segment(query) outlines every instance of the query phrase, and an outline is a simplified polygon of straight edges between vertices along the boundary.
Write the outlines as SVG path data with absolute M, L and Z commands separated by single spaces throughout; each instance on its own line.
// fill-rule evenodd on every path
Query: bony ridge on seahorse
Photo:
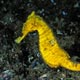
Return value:
M 23 25 L 22 32 L 23 35 L 19 37 L 15 40 L 16 43 L 20 43 L 25 37 L 29 32 L 33 32 L 33 31 L 37 30 L 39 34 L 39 47 L 40 53 L 45 63 L 52 68 L 56 68 L 60 67 L 60 66 L 73 71 L 80 71 L 80 63 L 74 63 L 74 62 L 70 60 L 70 57 L 66 51 L 60 47 L 55 37 L 53 32 L 44 20 L 38 15 L 36 15 L 34 11 L 28 16 L 28 17 L 26 21 Z

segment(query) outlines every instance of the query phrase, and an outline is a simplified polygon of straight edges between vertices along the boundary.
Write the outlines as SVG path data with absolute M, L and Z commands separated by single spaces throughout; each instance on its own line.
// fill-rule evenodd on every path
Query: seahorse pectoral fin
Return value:
M 80 71 L 80 63 L 76 63 L 71 61 L 72 60 L 66 59 L 65 58 L 64 62 L 61 63 L 61 66 L 67 69 L 74 71 Z

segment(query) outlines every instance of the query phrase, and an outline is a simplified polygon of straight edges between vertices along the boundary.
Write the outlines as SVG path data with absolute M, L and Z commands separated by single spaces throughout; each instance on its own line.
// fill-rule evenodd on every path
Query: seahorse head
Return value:
M 47 25 L 46 24 L 43 19 L 44 18 L 42 18 L 38 15 L 35 14 L 35 11 L 31 11 L 33 12 L 27 17 L 27 19 L 23 25 L 22 32 L 22 36 L 21 36 L 15 40 L 17 41 L 15 42 L 19 43 L 23 40 L 21 39 L 25 39 L 23 38 L 30 32 L 32 32 L 36 30 L 40 33 L 42 33 L 44 29 L 44 27 L 45 29 Z M 47 28 L 48 28 L 48 27 L 47 26 Z
M 25 30 L 25 32 L 28 31 L 30 32 L 35 30 L 39 28 L 38 27 L 37 22 L 36 22 L 39 17 L 39 16 L 35 14 L 35 11 L 31 11 L 33 12 L 28 16 L 26 21 L 23 25 L 22 33 L 23 31 L 23 34 Z
M 28 32 L 32 32 L 33 31 L 38 30 L 38 31 L 42 29 L 42 31 L 45 27 L 46 29 L 46 24 L 43 19 L 43 18 L 38 15 L 36 15 L 35 11 L 31 11 L 33 12 L 28 16 L 26 21 L 23 25 L 22 33 L 24 34 Z

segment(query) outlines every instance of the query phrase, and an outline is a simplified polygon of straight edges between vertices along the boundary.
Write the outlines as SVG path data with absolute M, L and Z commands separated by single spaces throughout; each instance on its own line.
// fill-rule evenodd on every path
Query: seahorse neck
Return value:
M 38 29 L 39 37 L 39 42 L 46 42 L 44 41 L 48 40 L 46 41 L 55 40 L 54 34 L 53 33 L 51 29 L 47 27 L 48 28 L 42 28 Z

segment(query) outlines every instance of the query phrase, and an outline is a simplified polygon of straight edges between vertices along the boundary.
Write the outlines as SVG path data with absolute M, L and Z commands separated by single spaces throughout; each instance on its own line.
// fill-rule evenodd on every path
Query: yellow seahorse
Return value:
M 73 71 L 80 71 L 80 63 L 74 63 L 74 62 L 70 60 L 70 57 L 66 51 L 60 47 L 55 37 L 53 32 L 45 21 L 38 15 L 36 15 L 34 11 L 28 16 L 28 17 L 26 21 L 23 25 L 22 32 L 23 35 L 19 37 L 15 40 L 16 43 L 20 43 L 29 32 L 33 32 L 33 31 L 37 30 L 39 34 L 39 49 L 42 57 L 45 63 L 52 68 L 56 68 L 60 67 L 60 66 Z

